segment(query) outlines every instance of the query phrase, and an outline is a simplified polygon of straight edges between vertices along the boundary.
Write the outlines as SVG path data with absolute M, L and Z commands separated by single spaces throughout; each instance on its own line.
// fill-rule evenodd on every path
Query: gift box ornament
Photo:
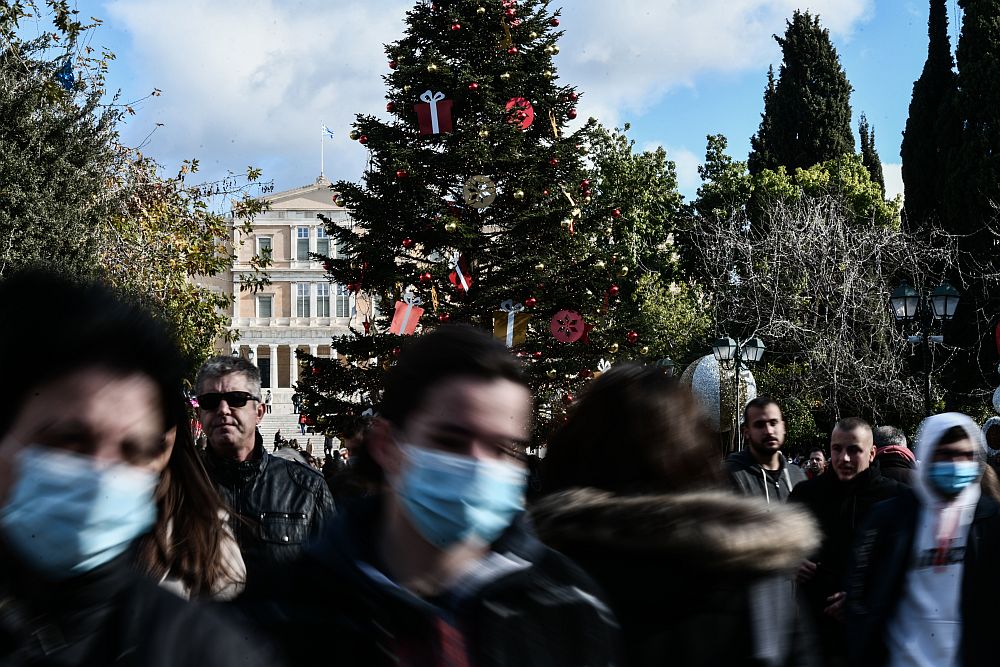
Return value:
M 449 280 L 461 293 L 468 293 L 473 281 L 466 258 L 457 252 L 452 254 L 450 259 L 450 263 L 452 270 L 449 275 Z
M 446 100 L 444 92 L 435 92 L 428 90 L 420 95 L 422 102 L 414 105 L 414 110 L 417 115 L 419 130 L 421 135 L 429 135 L 453 132 L 452 111 L 452 100 Z
M 394 315 L 390 327 L 390 333 L 401 335 L 413 335 L 420 316 L 424 313 L 424 309 L 420 307 L 422 300 L 408 291 L 402 298 L 402 300 L 396 302 Z
M 494 311 L 494 336 L 505 343 L 509 347 L 521 344 L 525 341 L 527 333 L 527 325 L 532 315 L 523 312 L 524 307 L 521 303 L 514 304 L 512 300 L 505 300 L 500 307 L 500 311 Z

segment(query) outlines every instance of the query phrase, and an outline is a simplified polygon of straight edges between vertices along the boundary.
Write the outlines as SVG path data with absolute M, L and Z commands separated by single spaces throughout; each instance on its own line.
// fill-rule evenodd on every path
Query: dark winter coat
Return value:
M 53 582 L 22 564 L 11 554 L 2 551 L 3 569 L 0 578 L 0 667 L 67 667 L 86 666 L 147 667 L 248 667 L 277 665 L 274 658 L 263 651 L 255 637 L 207 608 L 186 601 L 162 589 L 133 571 L 127 554 L 86 574 L 61 582 Z
M 402 664 L 413 667 L 464 663 L 478 667 L 619 666 L 617 625 L 593 583 L 576 565 L 537 541 L 523 513 L 493 545 L 493 551 L 450 593 L 430 600 L 416 597 L 388 579 L 379 565 L 376 550 L 381 501 L 379 497 L 359 500 L 339 515 L 322 541 L 313 547 L 293 566 L 273 571 L 266 584 L 238 599 L 236 604 L 282 647 L 291 665 L 335 664 L 339 667 L 378 667 Z
M 807 479 L 803 470 L 796 465 L 792 464 L 779 452 L 780 472 L 778 483 L 772 482 L 767 474 L 748 450 L 729 455 L 725 462 L 725 468 L 730 478 L 734 491 L 741 495 L 760 497 L 768 502 L 787 500 L 793 488 Z
M 600 584 L 621 625 L 628 667 L 682 665 L 686 667 L 800 665 L 818 665 L 811 634 L 798 608 L 792 582 L 792 572 L 819 543 L 814 521 L 803 510 L 717 492 L 665 495 L 619 496 L 594 489 L 576 489 L 544 497 L 531 511 L 541 539 L 580 564 Z
M 876 456 L 876 461 L 879 465 L 883 476 L 887 478 L 895 480 L 908 487 L 912 487 L 914 482 L 913 478 L 916 471 L 916 463 L 899 454 L 888 452 Z
M 848 626 L 849 652 L 854 666 L 879 667 L 888 663 L 886 630 L 904 593 L 903 588 L 912 554 L 920 505 L 914 492 L 906 491 L 903 495 L 880 505 L 873 513 L 859 537 L 848 582 Z M 984 667 L 997 665 L 995 617 L 991 612 L 1000 596 L 1000 502 L 983 495 L 977 504 L 965 554 L 961 593 L 961 662 L 966 667 Z
M 258 446 L 248 461 L 240 462 L 220 459 L 212 454 L 210 446 L 204 459 L 209 476 L 231 510 L 230 522 L 246 565 L 248 586 L 254 585 L 255 579 L 275 565 L 292 562 L 308 543 L 317 539 L 335 512 L 333 500 L 325 481 L 320 474 L 308 466 L 273 456 Z

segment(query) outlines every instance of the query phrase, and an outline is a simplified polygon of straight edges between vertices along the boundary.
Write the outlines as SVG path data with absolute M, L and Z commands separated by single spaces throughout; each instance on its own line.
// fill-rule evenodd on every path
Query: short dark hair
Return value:
M 479 330 L 467 325 L 447 325 L 415 338 L 404 347 L 396 365 L 389 370 L 378 411 L 381 417 L 398 427 L 403 427 L 411 414 L 421 407 L 430 390 L 444 381 L 460 377 L 487 380 L 505 379 L 526 387 L 527 383 L 522 366 L 503 343 Z
M 957 425 L 948 429 L 941 435 L 936 444 L 936 446 L 951 444 L 966 439 L 972 439 L 964 427 Z
M 689 390 L 654 367 L 623 363 L 604 373 L 588 387 L 571 410 L 568 420 L 551 438 L 542 465 L 542 492 L 548 494 L 574 487 L 592 487 L 615 493 L 663 493 L 713 485 L 719 482 L 721 467 L 712 432 Z M 608 456 L 609 442 L 614 444 L 613 456 Z
M 844 432 L 849 432 L 858 429 L 866 430 L 872 433 L 872 426 L 866 421 L 858 417 L 847 417 L 839 420 L 835 425 L 833 430 L 838 430 Z
M 7 381 L 0 384 L 0 436 L 8 431 L 24 402 L 40 386 L 83 369 L 97 367 L 125 374 L 139 373 L 148 376 L 158 387 L 165 424 L 178 423 L 184 364 L 175 340 L 164 323 L 129 296 L 103 283 L 91 281 L 75 281 L 53 272 L 33 269 L 12 273 L 0 280 L 0 300 L 7 312 L 14 314 L 0 329 L 0 348 L 10 352 L 3 362 Z
M 811 456 L 812 453 L 817 451 L 823 454 L 824 458 L 828 458 L 826 454 L 826 451 L 824 447 L 819 445 L 813 445 L 808 451 L 808 456 Z
M 874 442 L 876 447 L 880 448 L 888 446 L 898 446 L 907 447 L 907 438 L 902 430 L 893 426 L 885 425 L 874 429 L 873 434 Z
M 777 406 L 780 412 L 782 406 L 774 399 L 768 396 L 758 396 L 747 403 L 744 408 L 742 423 L 746 423 L 748 418 L 749 412 L 751 408 L 757 409 L 761 410 L 771 405 Z
M 242 357 L 229 355 L 221 355 L 209 358 L 198 371 L 195 386 L 196 393 L 200 393 L 204 382 L 234 373 L 242 373 L 246 378 L 249 385 L 250 392 L 256 396 L 260 396 L 261 388 L 261 376 L 259 368 L 252 363 Z

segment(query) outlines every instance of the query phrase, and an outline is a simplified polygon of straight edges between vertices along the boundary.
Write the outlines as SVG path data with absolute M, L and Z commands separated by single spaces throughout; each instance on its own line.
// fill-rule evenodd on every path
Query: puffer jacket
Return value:
M 206 452 L 205 463 L 209 476 L 231 510 L 230 523 L 246 566 L 246 582 L 248 587 L 254 585 L 255 579 L 271 566 L 291 562 L 299 556 L 305 546 L 319 537 L 335 512 L 333 499 L 322 476 L 308 466 L 272 456 L 258 445 L 249 459 L 243 462 L 222 459 L 212 454 L 211 446 Z
M 759 497 L 768 502 L 781 502 L 786 500 L 795 486 L 806 480 L 805 472 L 796 465 L 790 464 L 779 451 L 780 469 L 779 481 L 775 486 L 766 473 L 748 450 L 729 454 L 725 462 L 725 468 L 730 478 L 734 491 L 742 495 Z
M 129 562 L 131 555 L 126 554 L 88 573 L 62 581 L 52 581 L 30 568 L 0 545 L 0 558 L 4 564 L 0 578 L 0 667 L 74 667 L 84 665 L 126 667 L 200 667 L 204 666 L 237 667 L 275 666 L 277 657 L 264 651 L 254 635 L 234 625 L 215 611 L 184 600 L 160 588 L 134 571 Z
M 361 498 L 339 514 L 322 541 L 310 548 L 294 566 L 271 571 L 266 582 L 238 598 L 236 605 L 281 647 L 290 665 L 335 664 L 345 667 L 471 665 L 477 667 L 607 667 L 620 665 L 618 626 L 592 581 L 575 565 L 537 540 L 524 513 L 513 522 L 481 560 L 446 593 L 431 599 L 417 597 L 388 579 L 379 563 L 377 548 L 382 498 Z
M 601 586 L 621 626 L 627 667 L 682 665 L 687 667 L 819 665 L 810 628 L 798 606 L 791 573 L 819 541 L 815 525 L 808 513 L 786 505 L 769 507 L 764 501 L 718 492 L 623 496 L 585 487 L 543 497 L 531 510 L 541 539 L 577 562 Z

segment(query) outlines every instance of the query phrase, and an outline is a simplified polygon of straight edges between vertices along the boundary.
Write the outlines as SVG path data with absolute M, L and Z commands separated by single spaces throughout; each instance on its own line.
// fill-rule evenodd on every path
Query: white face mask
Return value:
M 7 501 L 0 510 L 0 529 L 6 542 L 30 565 L 57 579 L 62 579 L 87 572 L 122 554 L 135 539 L 152 528 L 156 519 L 154 493 L 158 480 L 156 474 L 125 464 L 103 464 L 89 457 L 40 446 L 28 446 L 17 454 L 17 478 Z

